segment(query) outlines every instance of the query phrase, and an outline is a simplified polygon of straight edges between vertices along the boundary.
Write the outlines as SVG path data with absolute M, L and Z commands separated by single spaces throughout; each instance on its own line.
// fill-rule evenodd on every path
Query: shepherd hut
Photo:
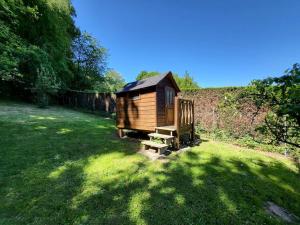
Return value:
M 191 139 L 193 136 L 194 128 L 194 105 L 192 100 L 185 100 L 178 97 L 180 90 L 171 72 L 168 72 L 163 74 L 145 79 L 132 82 L 127 84 L 120 90 L 116 94 L 116 121 L 119 135 L 123 137 L 123 129 L 127 129 L 148 132 L 156 132 L 150 135 L 159 137 L 160 133 L 164 137 L 170 136 L 176 139 L 177 144 L 179 144 L 180 135 L 184 133 L 191 133 Z

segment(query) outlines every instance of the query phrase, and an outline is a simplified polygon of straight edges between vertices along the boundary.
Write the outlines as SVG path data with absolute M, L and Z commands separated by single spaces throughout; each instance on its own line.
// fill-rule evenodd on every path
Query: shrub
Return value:
M 48 106 L 49 102 L 49 95 L 57 93 L 58 88 L 60 87 L 60 83 L 56 78 L 53 71 L 50 67 L 41 66 L 37 71 L 37 76 L 35 84 L 35 88 L 33 90 L 36 94 L 37 99 L 37 103 L 39 107 L 44 108 Z

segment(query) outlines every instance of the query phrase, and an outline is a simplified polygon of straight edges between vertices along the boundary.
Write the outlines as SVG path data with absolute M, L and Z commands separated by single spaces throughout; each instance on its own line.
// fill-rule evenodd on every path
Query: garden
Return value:
M 139 142 L 129 139 L 119 139 L 116 134 L 115 121 L 109 118 L 58 107 L 43 109 L 37 108 L 35 105 L 1 100 L 0 106 L 0 171 L 0 193 L 2 201 L 0 209 L 0 224 L 154 224 L 285 224 L 285 221 L 268 213 L 266 203 L 271 202 L 298 216 L 300 212 L 300 185 L 298 168 L 292 160 L 278 154 L 269 154 L 221 142 L 207 140 L 185 152 L 171 157 L 166 161 L 152 161 L 137 152 L 140 147 Z

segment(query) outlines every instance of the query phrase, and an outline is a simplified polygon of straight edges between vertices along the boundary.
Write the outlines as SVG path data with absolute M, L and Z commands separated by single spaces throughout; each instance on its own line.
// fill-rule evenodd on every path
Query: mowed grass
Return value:
M 39 109 L 32 105 L 0 101 L 0 224 L 115 224 L 267 224 L 285 224 L 282 221 L 266 213 L 264 205 L 267 201 L 271 201 L 300 216 L 300 182 L 297 168 L 289 159 L 268 157 L 261 153 L 224 144 L 208 141 L 178 156 L 172 158 L 169 162 L 151 161 L 136 152 L 140 145 L 136 142 L 117 138 L 114 121 L 112 120 L 57 107 L 46 109 Z

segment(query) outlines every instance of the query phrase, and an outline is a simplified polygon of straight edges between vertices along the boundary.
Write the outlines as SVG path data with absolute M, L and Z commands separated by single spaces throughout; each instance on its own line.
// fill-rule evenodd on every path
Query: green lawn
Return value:
M 264 209 L 265 201 L 271 201 L 285 208 L 296 215 L 300 216 L 300 179 L 295 165 L 287 159 L 275 159 L 254 151 L 235 147 L 225 144 L 208 141 L 172 159 L 167 163 L 149 160 L 135 151 L 140 147 L 134 142 L 117 138 L 113 120 L 61 108 L 52 107 L 45 110 L 29 105 L 1 101 L 0 109 L 0 224 L 110 224 L 263 224 L 281 224 L 279 220 L 268 215 Z

